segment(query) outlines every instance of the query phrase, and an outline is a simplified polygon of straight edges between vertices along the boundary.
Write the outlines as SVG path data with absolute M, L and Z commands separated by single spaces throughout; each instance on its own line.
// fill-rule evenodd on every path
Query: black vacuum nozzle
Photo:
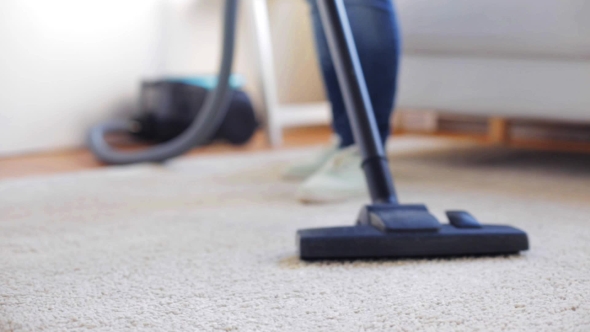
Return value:
M 447 212 L 450 224 L 442 224 L 421 205 L 378 205 L 367 206 L 361 210 L 356 226 L 309 229 L 297 231 L 297 240 L 301 259 L 308 260 L 423 257 L 514 254 L 528 249 L 528 239 L 526 233 L 513 227 L 500 225 L 481 225 L 468 212 L 456 211 Z

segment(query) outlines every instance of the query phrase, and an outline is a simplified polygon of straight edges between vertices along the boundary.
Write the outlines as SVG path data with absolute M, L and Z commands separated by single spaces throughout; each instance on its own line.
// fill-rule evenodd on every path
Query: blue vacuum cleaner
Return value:
M 322 25 L 326 34 L 330 51 L 344 99 L 347 112 L 351 122 L 355 140 L 360 149 L 363 161 L 362 166 L 373 203 L 362 208 L 354 226 L 335 227 L 299 230 L 297 236 L 300 258 L 304 260 L 399 258 L 412 257 L 428 257 L 514 254 L 528 249 L 528 239 L 526 233 L 514 227 L 501 225 L 482 225 L 466 211 L 450 211 L 446 213 L 449 223 L 441 224 L 428 210 L 425 205 L 403 205 L 398 202 L 387 160 L 380 141 L 372 107 L 348 20 L 343 0 L 323 0 L 318 2 Z

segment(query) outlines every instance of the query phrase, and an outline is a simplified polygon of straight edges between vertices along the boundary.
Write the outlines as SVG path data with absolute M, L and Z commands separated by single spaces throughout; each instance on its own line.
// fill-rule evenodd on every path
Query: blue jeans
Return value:
M 394 8 L 391 0 L 344 0 L 360 61 L 365 78 L 381 138 L 384 145 L 390 133 L 390 118 L 394 107 L 401 42 Z M 316 1 L 326 1 L 324 0 L 308 0 L 311 6 L 311 11 L 316 48 L 327 94 L 332 106 L 333 128 L 340 139 L 341 148 L 354 144 L 354 139 L 335 71 L 330 55 L 326 38 L 321 23 Z

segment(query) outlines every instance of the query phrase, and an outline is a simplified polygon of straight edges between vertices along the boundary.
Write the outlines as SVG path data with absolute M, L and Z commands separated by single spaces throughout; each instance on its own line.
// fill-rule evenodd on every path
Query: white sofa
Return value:
M 447 110 L 459 113 L 573 121 L 590 121 L 590 1 L 586 0 L 395 0 L 401 21 L 404 49 L 401 73 L 398 106 L 402 108 L 420 108 Z

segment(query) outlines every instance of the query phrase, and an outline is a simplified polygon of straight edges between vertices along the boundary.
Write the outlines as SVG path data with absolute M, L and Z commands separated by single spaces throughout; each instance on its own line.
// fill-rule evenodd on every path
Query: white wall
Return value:
M 277 0 L 269 2 L 269 12 L 274 55 L 275 57 L 278 95 L 281 103 L 299 103 L 325 100 L 325 93 L 319 70 L 316 52 L 312 36 L 312 25 L 307 0 Z
M 108 117 L 131 101 L 136 91 L 137 80 L 141 75 L 155 73 L 163 58 L 157 53 L 163 1 L 157 0 L 96 0 L 90 1 L 68 0 L 1 0 L 0 5 L 0 122 L 0 155 L 73 146 L 83 142 L 85 130 L 90 124 Z

